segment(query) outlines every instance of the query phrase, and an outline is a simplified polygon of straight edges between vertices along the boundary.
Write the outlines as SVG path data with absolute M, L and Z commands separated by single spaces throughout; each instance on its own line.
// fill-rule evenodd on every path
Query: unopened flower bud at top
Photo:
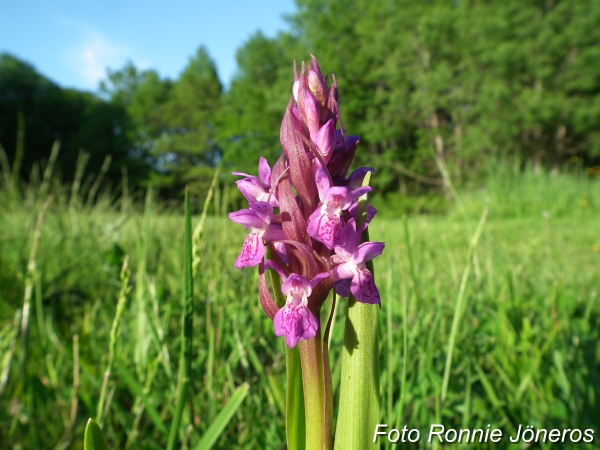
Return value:
M 316 99 L 321 106 L 324 107 L 326 103 L 327 97 L 327 89 L 325 80 L 321 77 L 313 70 L 309 70 L 308 77 L 308 85 L 309 89 Z
M 320 129 L 320 115 L 319 106 L 316 99 L 310 92 L 306 91 L 305 98 L 305 104 L 306 124 L 308 128 L 311 142 L 317 143 L 318 134 Z
M 318 133 L 316 141 L 317 148 L 320 152 L 321 156 L 325 163 L 328 163 L 331 158 L 334 149 L 335 143 L 335 131 L 334 129 L 335 125 L 333 119 L 331 119 L 322 126 Z

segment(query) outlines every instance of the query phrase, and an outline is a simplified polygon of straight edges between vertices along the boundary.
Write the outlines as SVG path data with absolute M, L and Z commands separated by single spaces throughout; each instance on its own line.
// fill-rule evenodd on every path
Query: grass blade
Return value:
M 444 373 L 441 395 L 442 404 L 446 397 L 453 353 L 458 327 L 463 309 L 463 305 L 468 278 L 469 278 L 473 255 L 476 248 L 486 220 L 488 212 L 488 207 L 486 207 L 483 212 L 477 227 L 470 243 L 465 267 L 461 281 L 455 307 L 451 331 L 449 340 L 447 356 Z
M 184 406 L 186 402 L 191 369 L 193 328 L 193 285 L 192 262 L 192 237 L 190 204 L 188 190 L 186 189 L 185 197 L 184 238 L 183 286 L 182 340 L 180 362 L 180 378 L 179 389 L 175 411 L 169 434 L 167 449 L 172 450 L 176 442 Z
M 146 394 L 144 394 L 143 389 L 135 379 L 131 373 L 129 372 L 121 361 L 115 359 L 115 366 L 119 374 L 119 378 L 123 381 L 132 394 L 139 398 L 147 411 L 150 418 L 156 427 L 165 438 L 167 434 L 167 430 L 161 419 L 159 414 Z
M 210 426 L 198 444 L 194 448 L 194 450 L 201 450 L 210 449 L 215 443 L 247 395 L 249 388 L 249 384 L 245 383 L 237 388 L 221 412 L 217 416 L 214 422 Z

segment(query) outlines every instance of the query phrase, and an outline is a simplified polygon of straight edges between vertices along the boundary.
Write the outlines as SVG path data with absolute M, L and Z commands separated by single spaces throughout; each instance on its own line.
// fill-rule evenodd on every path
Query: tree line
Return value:
M 515 157 L 548 170 L 560 170 L 566 161 L 579 161 L 588 166 L 600 163 L 600 2 L 588 0 L 296 0 L 297 12 L 289 18 L 289 29 L 270 39 L 257 32 L 237 50 L 237 73 L 226 90 L 209 53 L 202 45 L 176 80 L 164 78 L 154 70 L 140 70 L 130 63 L 118 70 L 109 71 L 98 95 L 61 88 L 12 55 L 0 55 L 0 140 L 11 162 L 21 158 L 22 177 L 27 177 L 36 161 L 47 159 L 54 139 L 62 140 L 60 167 L 65 180 L 73 176 L 79 151 L 89 153 L 88 171 L 96 170 L 109 153 L 113 158 L 107 177 L 117 183 L 125 166 L 131 183 L 141 187 L 151 184 L 160 188 L 164 196 L 177 196 L 186 183 L 199 192 L 205 192 L 216 167 L 222 164 L 225 173 L 236 170 L 254 173 L 260 155 L 273 162 L 279 152 L 279 126 L 291 92 L 293 59 L 299 62 L 315 54 L 324 70 L 335 75 L 339 85 L 342 120 L 347 132 L 361 136 L 358 164 L 377 167 L 376 186 L 384 194 L 399 191 L 415 194 L 427 191 L 443 192 L 448 189 L 448 177 L 459 183 L 477 181 L 489 170 L 489 161 Z M 23 157 L 17 152 L 19 132 L 24 136 Z

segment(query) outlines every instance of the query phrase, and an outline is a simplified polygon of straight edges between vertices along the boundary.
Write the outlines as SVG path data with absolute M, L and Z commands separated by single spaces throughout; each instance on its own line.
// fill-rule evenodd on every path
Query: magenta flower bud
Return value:
M 298 100 L 298 96 L 299 86 L 300 83 L 299 80 L 296 80 L 293 85 L 292 90 L 293 95 L 294 99 L 297 103 Z
M 325 78 L 322 74 L 321 70 L 317 61 L 315 57 L 311 54 L 311 62 L 309 63 L 308 80 L 308 85 L 311 92 L 312 92 L 322 108 L 326 108 L 328 92 L 327 87 L 327 83 Z
M 316 99 L 314 97 L 310 92 L 306 91 L 305 96 L 305 105 L 304 103 L 306 118 L 307 125 L 309 132 L 310 136 L 310 140 L 315 143 L 317 142 L 319 130 L 320 130 L 320 115 L 319 106 Z
M 309 70 L 308 77 L 308 83 L 309 89 L 314 96 L 316 97 L 318 91 L 320 87 L 320 81 L 318 76 L 313 70 Z
M 321 76 L 319 76 L 314 70 L 309 70 L 308 77 L 308 86 L 310 91 L 314 96 L 321 107 L 325 109 L 327 98 L 327 88 L 325 79 Z
M 320 129 L 317 136 L 316 143 L 318 149 L 324 162 L 328 163 L 331 158 L 335 143 L 335 135 L 334 124 L 333 120 L 329 120 Z

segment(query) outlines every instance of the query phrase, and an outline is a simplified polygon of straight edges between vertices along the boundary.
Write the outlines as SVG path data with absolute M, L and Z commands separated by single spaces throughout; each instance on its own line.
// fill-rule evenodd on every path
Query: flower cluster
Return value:
M 293 349 L 300 340 L 311 339 L 318 331 L 320 309 L 333 286 L 337 294 L 346 297 L 351 293 L 360 302 L 380 305 L 380 297 L 372 275 L 364 264 L 382 253 L 385 244 L 378 242 L 361 242 L 361 235 L 377 211 L 369 205 L 366 221 L 358 226 L 356 215 L 358 198 L 372 189 L 361 186 L 364 177 L 372 168 L 360 168 L 347 175 L 360 140 L 357 136 L 346 136 L 341 126 L 339 114 L 337 85 L 334 76 L 332 84 L 329 88 L 316 60 L 313 56 L 307 71 L 303 62 L 299 77 L 294 66 L 293 94 L 288 105 L 281 127 L 280 136 L 283 153 L 271 169 L 266 159 L 261 157 L 258 166 L 258 177 L 238 172 L 232 174 L 243 177 L 235 183 L 248 201 L 250 207 L 230 214 L 230 219 L 250 230 L 235 264 L 238 269 L 247 266 L 259 266 L 259 290 L 261 306 L 274 322 L 276 336 L 285 336 L 287 345 Z M 276 271 L 283 280 L 280 292 L 288 298 L 281 309 L 273 301 L 265 280 L 265 268 Z M 270 250 L 270 259 L 265 260 L 267 245 Z

